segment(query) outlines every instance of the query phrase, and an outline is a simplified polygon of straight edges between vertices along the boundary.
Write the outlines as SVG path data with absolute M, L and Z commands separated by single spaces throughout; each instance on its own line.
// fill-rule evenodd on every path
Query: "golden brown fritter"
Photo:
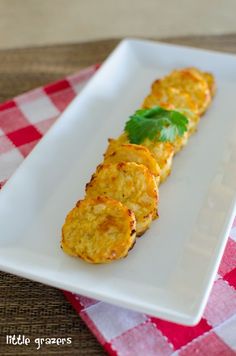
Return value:
M 88 262 L 93 263 L 107 263 L 125 257 L 134 244 L 136 235 L 136 223 L 134 213 L 121 203 L 107 197 L 97 197 L 95 198 L 89 198 L 79 201 L 73 209 L 68 214 L 62 229 L 62 238 L 61 245 L 63 250 L 70 255 L 79 257 Z
M 164 142 L 152 141 L 146 138 L 144 142 L 142 142 L 142 146 L 146 147 L 151 153 L 154 157 L 158 164 L 160 168 L 160 182 L 163 182 L 171 172 L 172 161 L 174 153 L 175 152 L 173 144 L 172 144 L 168 142 Z M 118 145 L 119 146 L 125 143 L 129 143 L 129 141 L 128 137 L 126 133 L 123 133 L 122 135 L 117 138 L 119 139 L 109 139 L 109 145 L 105 154 L 105 155 L 109 155 L 110 154 L 116 150 Z
M 152 220 L 157 217 L 158 192 L 155 178 L 146 166 L 132 162 L 123 162 L 114 164 L 110 163 L 100 165 L 92 177 L 90 182 L 86 186 L 86 197 L 106 196 L 119 201 L 123 204 L 127 206 L 130 210 L 134 212 L 136 220 L 136 228 L 137 236 L 142 235 L 148 228 Z
M 185 93 L 189 94 L 192 100 L 195 104 L 197 109 L 196 113 L 200 115 L 204 113 L 211 101 L 211 93 L 208 84 L 202 75 L 201 75 L 194 70 L 187 68 L 184 69 L 172 71 L 169 75 L 160 80 L 155 81 L 152 86 L 152 92 L 158 95 L 159 91 L 165 88 L 169 88 L 171 87 L 176 88 Z
M 136 163 L 145 165 L 155 177 L 156 179 L 157 185 L 159 185 L 160 179 L 160 168 L 157 162 L 154 157 L 149 150 L 145 147 L 141 145 L 131 144 L 122 144 L 116 147 L 115 147 L 112 153 L 106 154 L 104 156 L 104 163 L 109 163 L 130 162 L 134 162 Z

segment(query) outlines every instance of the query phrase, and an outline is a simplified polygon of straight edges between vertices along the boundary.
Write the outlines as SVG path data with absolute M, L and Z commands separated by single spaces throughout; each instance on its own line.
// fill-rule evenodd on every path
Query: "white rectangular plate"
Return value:
M 221 258 L 234 212 L 236 184 L 236 133 L 235 104 L 236 82 L 236 56 L 146 41 L 130 39 L 122 41 L 79 96 L 72 103 L 24 162 L 0 193 L 0 265 L 3 270 L 54 286 L 187 325 L 193 325 L 200 319 Z M 198 132 L 192 137 L 187 147 L 175 157 L 172 176 L 160 187 L 160 219 L 154 222 L 148 232 L 139 239 L 127 258 L 107 265 L 91 265 L 66 255 L 60 249 L 61 228 L 65 217 L 76 201 L 84 196 L 84 188 L 95 168 L 102 160 L 102 155 L 107 145 L 107 138 L 119 136 L 128 117 L 138 108 L 149 91 L 151 82 L 155 79 L 166 74 L 173 69 L 187 66 L 195 66 L 214 73 L 218 88 L 213 104 L 201 121 Z

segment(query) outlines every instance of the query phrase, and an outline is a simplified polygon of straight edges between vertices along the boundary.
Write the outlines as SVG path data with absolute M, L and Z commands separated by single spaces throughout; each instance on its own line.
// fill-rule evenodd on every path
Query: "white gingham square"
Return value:
M 58 116 L 60 112 L 58 110 L 47 95 L 43 92 L 42 91 L 42 96 L 36 99 L 32 102 L 24 102 L 19 103 L 19 107 L 20 109 L 31 124 L 35 124 L 44 120 L 49 119 L 53 117 Z
M 140 313 L 129 310 L 124 309 L 113 305 L 101 302 L 94 305 L 86 309 L 87 314 L 96 326 L 100 331 L 106 340 L 109 341 L 114 338 L 120 335 L 126 331 L 147 320 L 146 316 Z

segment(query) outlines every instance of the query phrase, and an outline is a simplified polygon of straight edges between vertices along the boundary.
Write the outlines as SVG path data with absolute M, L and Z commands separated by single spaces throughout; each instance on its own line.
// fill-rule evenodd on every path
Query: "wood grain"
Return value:
M 105 355 L 102 348 L 70 305 L 59 290 L 4 273 L 0 273 L 0 355 L 36 355 L 35 344 L 19 347 L 10 346 L 5 344 L 6 334 L 24 334 L 33 339 L 37 337 L 72 337 L 72 346 L 44 346 L 38 354 L 43 355 Z M 60 45 L 0 51 L 0 101 L 6 100 L 31 89 L 56 80 L 92 64 L 102 62 L 118 43 L 119 38 L 99 41 L 66 45 Z M 171 43 L 236 53 L 236 34 L 230 35 L 169 38 L 162 40 Z
M 68 74 L 73 73 L 89 65 L 102 62 L 121 40 L 117 39 L 111 39 L 99 41 L 65 45 L 60 45 L 0 51 L 0 102 L 31 89 L 63 77 Z M 236 35 L 223 35 L 221 36 L 202 36 L 190 37 L 168 38 L 161 40 L 165 42 L 184 45 L 236 53 Z

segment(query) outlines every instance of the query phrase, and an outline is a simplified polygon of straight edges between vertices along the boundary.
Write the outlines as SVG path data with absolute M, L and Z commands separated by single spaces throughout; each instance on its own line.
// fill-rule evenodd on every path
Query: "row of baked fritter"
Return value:
M 125 257 L 136 241 L 136 236 L 141 236 L 149 227 L 152 221 L 157 218 L 158 196 L 158 186 L 170 174 L 173 156 L 186 144 L 190 136 L 196 131 L 200 118 L 209 106 L 216 90 L 214 78 L 210 73 L 206 73 L 194 68 L 186 68 L 179 70 L 175 70 L 162 79 L 156 80 L 152 85 L 150 94 L 146 97 L 141 108 L 131 117 L 122 134 L 116 139 L 109 139 L 109 144 L 104 156 L 104 162 L 98 166 L 90 181 L 86 186 L 84 199 L 79 201 L 67 216 L 62 229 L 62 238 L 61 245 L 64 251 L 70 255 L 79 257 L 88 262 L 95 263 L 105 263 Z

